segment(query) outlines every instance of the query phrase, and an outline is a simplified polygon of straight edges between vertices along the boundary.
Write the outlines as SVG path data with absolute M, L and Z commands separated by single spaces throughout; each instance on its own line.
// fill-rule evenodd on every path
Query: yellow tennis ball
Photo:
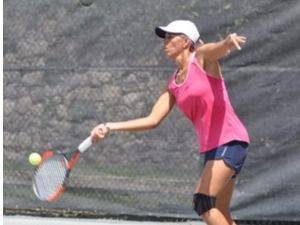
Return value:
M 31 165 L 36 166 L 40 164 L 42 160 L 42 158 L 40 154 L 36 153 L 31 153 L 29 156 L 29 160 L 30 164 L 33 164 Z

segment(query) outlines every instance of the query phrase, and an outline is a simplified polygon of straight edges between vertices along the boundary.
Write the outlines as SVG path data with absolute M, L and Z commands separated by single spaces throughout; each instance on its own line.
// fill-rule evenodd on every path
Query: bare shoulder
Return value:
M 170 100 L 174 100 L 175 98 L 171 91 L 170 90 L 168 84 L 164 86 L 161 91 L 160 96 L 160 97 L 164 96 L 170 99 Z
M 200 65 L 204 68 L 204 61 L 207 61 L 207 51 L 208 53 L 212 46 L 212 43 L 205 43 L 201 42 L 201 44 L 197 47 L 195 51 L 196 51 L 196 56 Z
M 197 48 L 196 50 L 198 54 L 198 51 L 200 53 L 204 53 L 207 49 L 208 47 L 209 49 L 210 43 L 204 43 L 202 42 Z
M 210 75 L 217 78 L 223 78 L 220 64 L 218 60 L 209 60 L 207 56 L 208 52 L 210 52 L 212 48 L 213 47 L 217 44 L 214 43 L 204 43 L 196 48 L 196 56 L 198 60 L 199 63 L 206 72 Z
M 162 94 L 166 94 L 170 99 L 170 100 L 174 101 L 175 98 L 173 94 L 169 89 L 170 88 L 166 87 Z

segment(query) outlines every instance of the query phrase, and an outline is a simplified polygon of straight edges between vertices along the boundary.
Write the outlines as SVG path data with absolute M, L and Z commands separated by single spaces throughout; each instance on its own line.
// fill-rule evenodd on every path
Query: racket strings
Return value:
M 59 155 L 50 158 L 43 162 L 39 168 L 37 170 L 35 174 L 34 186 L 35 186 L 36 193 L 40 199 L 45 200 L 46 200 L 51 196 L 56 194 L 61 189 L 67 174 L 67 170 L 65 160 L 63 156 Z

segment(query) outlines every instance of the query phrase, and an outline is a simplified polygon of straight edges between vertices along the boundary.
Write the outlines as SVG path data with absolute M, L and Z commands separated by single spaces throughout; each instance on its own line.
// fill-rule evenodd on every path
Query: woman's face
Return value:
M 186 48 L 187 44 L 187 39 L 184 35 L 180 34 L 174 34 L 166 33 L 166 35 L 164 41 L 164 50 L 166 55 L 170 58 L 174 59 Z

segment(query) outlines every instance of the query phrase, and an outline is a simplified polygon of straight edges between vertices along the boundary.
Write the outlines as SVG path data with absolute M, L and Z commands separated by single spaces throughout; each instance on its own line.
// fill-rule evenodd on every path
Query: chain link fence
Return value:
M 83 155 L 72 173 L 67 192 L 59 202 L 52 204 L 41 203 L 34 197 L 31 188 L 31 177 L 33 170 L 26 159 L 31 152 L 44 150 L 49 148 L 63 150 L 74 147 L 89 134 L 90 129 L 101 121 L 121 120 L 143 115 L 149 107 L 152 98 L 147 97 L 157 89 L 151 87 L 133 94 L 130 87 L 127 91 L 114 85 L 109 80 L 107 84 L 102 80 L 102 74 L 115 81 L 123 83 L 120 87 L 126 86 L 126 80 L 131 80 L 130 85 L 135 82 L 135 76 L 142 77 L 145 81 L 150 74 L 137 71 L 135 75 L 131 72 L 124 76 L 123 72 L 103 73 L 99 71 L 69 72 L 60 72 L 57 77 L 61 80 L 58 84 L 51 84 L 46 81 L 48 76 L 55 76 L 53 71 L 5 71 L 4 76 L 5 87 L 4 92 L 4 193 L 4 204 L 8 207 L 41 207 L 97 210 L 114 213 L 138 213 L 153 212 L 178 213 L 182 207 L 182 213 L 190 211 L 190 197 L 194 186 L 196 171 L 195 159 L 196 145 L 190 150 L 183 152 L 181 146 L 174 146 L 174 140 L 191 141 L 189 129 L 177 137 L 172 131 L 172 123 L 178 122 L 175 117 L 169 120 L 156 131 L 145 132 L 141 134 L 133 133 L 112 133 L 110 137 L 94 147 Z M 180 122 L 185 125 L 185 120 Z
M 95 5 L 88 9 L 77 2 L 70 1 L 4 1 L 4 161 L 4 206 L 11 209 L 46 210 L 61 209 L 73 211 L 88 211 L 101 214 L 164 215 L 192 215 L 191 199 L 198 172 L 196 139 L 187 121 L 175 112 L 157 130 L 138 133 L 121 132 L 115 133 L 101 143 L 95 146 L 82 156 L 71 175 L 67 190 L 62 199 L 54 203 L 44 203 L 37 200 L 33 194 L 31 187 L 31 179 L 34 168 L 27 162 L 28 155 L 32 152 L 39 152 L 49 148 L 63 150 L 77 146 L 89 133 L 94 126 L 101 122 L 126 120 L 146 116 L 165 85 L 171 67 L 127 65 L 126 58 L 115 66 L 105 65 L 106 57 L 113 57 L 117 49 L 113 45 L 120 37 L 115 37 L 108 26 L 100 26 L 102 15 L 113 16 L 102 11 L 111 4 L 102 0 L 102 7 L 98 7 L 100 18 L 95 18 Z M 184 127 L 180 134 L 175 131 L 177 126 Z M 129 57 L 130 49 L 122 48 Z M 98 23 L 97 30 L 92 26 Z M 187 144 L 193 146 L 186 149 Z M 103 35 L 109 35 L 104 40 Z
M 4 204 L 5 213 L 21 212 L 42 215 L 78 215 L 82 216 L 113 215 L 124 215 L 185 218 L 198 218 L 192 209 L 192 196 L 201 168 L 198 156 L 198 143 L 191 124 L 175 108 L 159 127 L 154 130 L 139 132 L 112 132 L 108 138 L 93 147 L 82 156 L 72 172 L 66 193 L 56 203 L 43 203 L 34 196 L 31 186 L 31 178 L 34 169 L 27 161 L 30 152 L 39 152 L 48 148 L 63 150 L 75 147 L 88 136 L 91 129 L 101 122 L 126 120 L 146 116 L 163 89 L 174 69 L 174 65 L 166 59 L 162 51 L 162 41 L 154 35 L 154 27 L 179 18 L 193 20 L 199 27 L 204 42 L 218 40 L 231 31 L 247 35 L 247 42 L 242 51 L 235 51 L 221 62 L 232 102 L 242 120 L 248 128 L 251 138 L 249 154 L 233 195 L 232 208 L 234 217 L 256 224 L 256 220 L 272 221 L 277 220 L 279 224 L 293 224 L 286 221 L 299 221 L 299 159 L 300 133 L 299 106 L 299 55 L 297 49 L 300 34 L 298 23 L 300 5 L 298 0 L 276 0 L 253 1 L 241 0 L 224 1 L 214 0 L 150 0 L 95 1 L 88 7 L 79 2 L 88 0 L 4 0 L 3 21 L 3 56 L 4 62 L 3 85 L 3 107 L 4 126 L 3 130 Z

